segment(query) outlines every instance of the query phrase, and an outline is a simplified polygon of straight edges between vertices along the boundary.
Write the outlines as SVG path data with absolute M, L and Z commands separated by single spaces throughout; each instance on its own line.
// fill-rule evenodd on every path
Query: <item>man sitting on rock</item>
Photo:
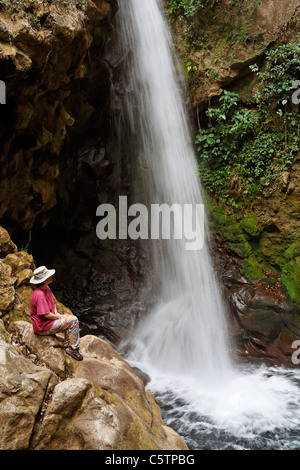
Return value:
M 30 307 L 31 317 L 34 333 L 41 335 L 50 335 L 65 331 L 65 337 L 64 344 L 66 353 L 76 360 L 80 361 L 84 358 L 79 351 L 79 323 L 77 317 L 69 314 L 63 315 L 59 314 L 56 309 L 54 297 L 49 286 L 52 281 L 52 277 L 55 273 L 55 269 L 49 270 L 44 266 L 41 266 L 34 271 L 34 276 L 31 278 L 30 283 L 36 286 L 31 298 L 31 303 Z

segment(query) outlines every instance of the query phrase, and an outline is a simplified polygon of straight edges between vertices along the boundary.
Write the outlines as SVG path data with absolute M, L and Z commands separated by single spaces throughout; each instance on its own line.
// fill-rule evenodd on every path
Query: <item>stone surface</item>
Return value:
M 163 422 L 158 405 L 151 393 L 146 392 L 143 378 L 105 341 L 93 335 L 87 335 L 80 339 L 80 348 L 84 357 L 83 362 L 77 362 L 65 353 L 63 346 L 63 333 L 50 336 L 39 336 L 34 333 L 30 318 L 30 301 L 33 289 L 28 280 L 35 266 L 32 256 L 25 251 L 8 254 L 0 262 L 0 355 L 0 423 L 1 429 L 0 450 L 186 450 L 187 446 L 180 436 Z M 73 312 L 58 301 L 57 308 L 62 315 Z M 14 247 L 7 234 L 8 245 Z
M 29 230 L 37 221 L 42 230 L 47 228 L 59 196 L 59 216 L 51 234 L 41 232 L 48 240 L 59 235 L 64 241 L 57 250 L 56 237 L 54 242 L 55 260 L 60 269 L 61 279 L 71 286 L 69 297 L 86 295 L 89 304 L 81 316 L 96 334 L 105 314 L 113 325 L 122 324 L 121 331 L 131 326 L 132 316 L 140 314 L 143 308 L 138 302 L 130 304 L 124 300 L 129 289 L 134 299 L 138 289 L 141 266 L 137 261 L 136 247 L 125 244 L 101 246 L 101 253 L 94 260 L 94 267 L 87 272 L 91 253 L 91 235 L 94 224 L 94 208 L 87 216 L 86 209 L 100 202 L 107 202 L 114 190 L 118 193 L 120 161 L 108 160 L 102 139 L 87 142 L 87 148 L 78 147 L 86 130 L 98 136 L 106 126 L 100 111 L 106 106 L 110 97 L 106 84 L 111 72 L 100 59 L 87 61 L 92 45 L 99 55 L 108 30 L 114 2 L 98 0 L 89 3 L 85 11 L 49 4 L 32 5 L 37 18 L 46 17 L 41 29 L 34 28 L 25 15 L 12 22 L 9 14 L 0 14 L 0 61 L 11 104 L 0 131 L 3 148 L 0 159 L 0 217 L 6 217 L 13 226 Z M 5 367 L 22 360 L 21 351 L 26 351 L 26 370 L 40 381 L 45 396 L 35 405 L 30 400 L 25 381 L 34 389 L 31 380 L 13 376 L 16 388 L 25 399 L 22 405 L 29 410 L 28 416 L 23 416 L 15 401 L 11 407 L 21 419 L 20 434 L 13 436 L 16 421 L 3 409 L 0 421 L 5 429 L 1 442 L 4 448 L 98 449 L 119 448 L 179 448 L 183 445 L 176 434 L 162 425 L 158 406 L 152 396 L 144 391 L 141 379 L 115 351 L 104 342 L 89 336 L 81 339 L 85 360 L 79 364 L 64 356 L 59 338 L 39 338 L 32 334 L 29 324 L 29 308 L 32 289 L 28 284 L 34 265 L 31 255 L 19 252 L 5 230 L 0 228 L 0 316 L 19 342 L 12 350 L 8 345 L 10 361 Z M 255 215 L 265 213 L 260 219 L 248 217 L 240 224 L 228 224 L 221 213 L 213 214 L 225 230 L 218 233 L 224 236 L 215 251 L 217 271 L 224 282 L 224 288 L 232 316 L 232 335 L 235 340 L 235 352 L 240 360 L 260 361 L 291 367 L 291 343 L 299 338 L 300 318 L 296 304 L 286 305 L 281 289 L 275 292 L 270 284 L 265 285 L 265 267 L 283 270 L 282 282 L 293 301 L 299 298 L 299 250 L 288 251 L 299 235 L 299 160 L 292 168 L 289 175 L 282 175 L 286 192 L 276 189 L 278 197 L 271 197 L 266 193 L 264 199 L 255 202 Z M 236 48 L 234 57 L 216 47 L 203 58 L 203 54 L 194 57 L 198 66 L 194 87 L 195 107 L 206 107 L 209 100 L 221 94 L 225 86 L 236 84 L 248 74 L 248 65 L 261 56 L 261 49 L 248 44 Z M 282 34 L 282 27 L 292 16 L 296 2 L 263 0 L 257 9 L 251 24 L 253 37 L 263 31 L 265 39 L 262 49 L 266 48 Z M 64 146 L 71 134 L 74 144 L 67 148 L 63 165 L 61 161 Z M 29 356 L 47 372 L 47 378 L 36 365 L 29 366 Z M 74 246 L 70 246 L 71 228 L 77 237 Z M 11 372 L 7 372 L 8 388 L 13 389 Z M 75 269 L 66 280 L 65 266 Z M 63 304 L 57 304 L 60 312 L 70 312 Z M 98 90 L 92 90 L 92 82 L 104 89 Z M 113 332 L 107 327 L 107 333 L 114 340 Z M 45 253 L 45 246 L 42 242 L 41 259 Z M 25 80 L 32 76 L 38 78 L 33 82 Z M 231 57 L 227 63 L 221 63 L 224 57 Z M 21 361 L 15 370 L 22 370 Z M 87 195 L 84 204 L 81 194 Z M 115 301 L 117 297 L 124 310 Z M 10 337 L 5 333 L 6 343 Z M 198 67 L 203 59 L 203 68 Z
M 293 350 L 292 345 L 293 341 L 300 339 L 300 308 L 287 297 L 282 286 L 280 275 L 270 272 L 263 271 L 259 278 L 252 277 L 248 279 L 244 274 L 243 260 L 233 254 L 222 238 L 213 236 L 211 240 L 214 264 L 217 275 L 223 287 L 223 294 L 228 313 L 233 354 L 240 361 L 261 362 L 271 365 L 277 365 L 289 368 L 297 367 L 292 361 Z
M 10 324 L 10 334 L 5 330 L 3 322 L 0 320 L 0 423 L 2 427 L 0 442 L 0 450 L 19 450 L 23 449 L 54 450 L 187 450 L 187 446 L 177 433 L 165 425 L 161 417 L 159 408 L 153 396 L 145 390 L 142 379 L 116 351 L 106 342 L 91 335 L 81 338 L 81 350 L 85 359 L 80 363 L 67 356 L 62 347 L 62 339 L 57 337 L 39 337 L 33 333 L 31 324 L 22 320 Z
M 80 70 L 85 69 L 84 62 L 98 30 L 98 43 L 103 43 L 111 27 L 112 12 L 115 8 L 115 1 L 78 2 L 32 2 L 25 0 L 15 9 L 9 1 L 7 6 L 3 5 L 0 14 L 0 56 L 1 78 L 6 84 L 7 101 L 6 114 L 2 116 L 0 133 L 3 144 L 0 160 L 1 164 L 0 181 L 0 220 L 4 215 L 11 223 L 29 231 L 39 215 L 42 227 L 48 224 L 48 212 L 56 206 L 60 170 L 59 165 L 62 148 L 75 121 L 70 105 L 70 95 L 75 81 L 84 78 Z M 0 233 L 0 247 L 2 235 Z
M 32 433 L 43 402 L 49 386 L 55 382 L 54 377 L 51 371 L 45 368 L 36 366 L 16 350 L 16 348 L 8 343 L 3 332 L 3 323 L 0 319 L 0 424 L 1 428 L 0 445 L 1 450 L 24 450 L 29 448 Z
M 12 308 L 15 299 L 14 280 L 12 276 L 11 277 L 12 272 L 11 268 L 0 260 L 0 317 Z
M 16 245 L 13 243 L 6 229 L 2 227 L 0 227 L 0 258 L 4 258 L 7 254 L 13 253 L 18 250 L 17 249 Z
M 10 326 L 9 331 L 24 344 L 25 344 L 29 351 L 36 356 L 54 372 L 61 377 L 65 376 L 65 354 L 63 348 L 63 341 L 62 337 L 58 335 L 48 336 L 42 336 L 36 335 L 33 331 L 31 323 L 23 320 L 12 322 Z
M 237 85 L 242 82 L 247 86 L 251 81 L 249 70 L 249 65 L 260 62 L 264 51 L 275 42 L 282 39 L 284 33 L 288 36 L 287 27 L 289 23 L 299 24 L 299 0 L 263 0 L 257 3 L 245 2 L 233 5 L 232 0 L 223 0 L 212 9 L 203 9 L 196 25 L 199 33 L 196 37 L 196 43 L 200 40 L 199 46 L 193 47 L 186 39 L 188 32 L 179 18 L 174 28 L 182 56 L 187 58 L 196 68 L 196 72 L 189 76 L 189 82 L 190 96 L 192 104 L 198 111 L 207 107 L 207 103 L 221 95 L 224 89 L 233 84 Z

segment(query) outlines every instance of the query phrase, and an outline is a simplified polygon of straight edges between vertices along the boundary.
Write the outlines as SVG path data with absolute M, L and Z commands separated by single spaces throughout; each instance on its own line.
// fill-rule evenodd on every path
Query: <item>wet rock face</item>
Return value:
M 0 10 L 0 66 L 7 90 L 7 106 L 1 107 L 0 218 L 20 248 L 28 243 L 37 263 L 55 266 L 57 272 L 54 287 L 58 296 L 73 306 L 79 314 L 85 315 L 88 331 L 99 331 L 99 324 L 108 323 L 124 328 L 130 321 L 129 305 L 133 300 L 139 282 L 138 267 L 143 261 L 139 258 L 133 245 L 129 243 L 103 244 L 96 237 L 96 208 L 102 202 L 112 202 L 121 191 L 126 173 L 127 160 L 122 161 L 122 156 L 108 149 L 107 138 L 109 133 L 111 98 L 111 66 L 104 59 L 103 49 L 111 28 L 111 20 L 117 9 L 116 0 L 98 0 L 86 2 L 73 2 L 53 4 L 30 3 L 27 10 L 11 17 L 11 12 Z
M 59 182 L 61 151 L 71 128 L 78 118 L 72 105 L 74 82 L 83 80 L 87 72 L 85 60 L 92 43 L 99 48 L 99 54 L 110 28 L 110 21 L 115 5 L 114 1 L 99 0 L 95 2 L 87 2 L 86 6 L 74 3 L 62 4 L 32 3 L 24 10 L 12 15 L 12 11 L 0 10 L 0 56 L 1 78 L 6 84 L 6 106 L 1 108 L 0 126 L 1 148 L 0 198 L 1 202 L 0 218 L 5 218 L 13 229 L 16 225 L 28 230 L 32 228 L 38 216 L 41 225 L 45 226 L 49 220 L 48 212 L 57 205 L 57 193 Z
M 300 338 L 300 309 L 296 303 L 292 303 L 282 288 L 279 275 L 268 278 L 249 280 L 244 276 L 240 258 L 232 253 L 229 247 L 223 244 L 221 238 L 213 237 L 212 242 L 215 268 L 223 288 L 223 294 L 227 309 L 234 356 L 238 361 L 263 362 L 270 365 L 278 365 L 290 368 L 297 367 L 292 358 L 294 352 L 293 343 Z
M 11 13 L 0 9 L 0 64 L 7 90 L 7 106 L 0 108 L 0 135 L 1 139 L 0 174 L 0 219 L 20 249 L 29 247 L 37 265 L 45 264 L 56 269 L 53 290 L 56 296 L 72 307 L 81 320 L 83 332 L 104 334 L 111 340 L 116 340 L 145 308 L 137 299 L 137 294 L 148 267 L 144 257 L 134 243 L 127 241 L 99 241 L 96 235 L 96 209 L 99 204 L 108 202 L 116 205 L 118 195 L 129 193 L 128 179 L 129 163 L 125 150 L 114 146 L 118 138 L 117 132 L 112 139 L 113 145 L 108 142 L 108 135 L 118 131 L 111 127 L 111 112 L 118 114 L 119 102 L 115 103 L 111 93 L 112 67 L 104 58 L 104 47 L 111 30 L 111 21 L 118 8 L 116 0 L 97 0 L 86 2 L 73 2 L 53 4 L 31 3 L 12 18 Z M 9 248 L 3 243 L 4 256 Z M 1 239 L 6 236 L 3 228 Z
M 295 159 L 289 171 L 282 174 L 283 183 L 266 188 L 261 197 L 252 203 L 252 213 L 232 215 L 226 214 L 220 207 L 209 206 L 210 224 L 213 235 L 213 253 L 217 271 L 224 286 L 224 295 L 228 301 L 234 326 L 240 357 L 268 361 L 272 364 L 282 364 L 292 368 L 293 341 L 299 338 L 300 331 L 299 236 L 299 154 Z M 289 189 L 293 182 L 293 190 Z

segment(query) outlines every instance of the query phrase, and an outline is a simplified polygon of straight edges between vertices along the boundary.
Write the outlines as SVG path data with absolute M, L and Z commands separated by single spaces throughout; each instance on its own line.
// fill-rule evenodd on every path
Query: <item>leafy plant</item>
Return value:
M 195 17 L 197 13 L 205 7 L 212 7 L 217 4 L 220 0 L 169 0 L 168 4 L 169 8 L 168 7 L 167 13 L 171 16 L 176 16 L 179 20 Z
M 285 44 L 266 52 L 266 66 L 264 70 L 260 71 L 257 65 L 250 66 L 250 69 L 257 74 L 260 84 L 259 90 L 255 96 L 255 99 L 259 100 L 265 107 L 270 107 L 272 108 L 286 104 L 291 101 L 291 90 L 292 84 L 299 74 L 300 46 L 300 35 L 298 34 L 295 41 L 290 43 Z
M 33 14 L 31 18 L 31 23 L 36 29 L 40 29 L 41 27 L 41 23 L 39 17 L 37 15 Z
M 258 91 L 250 104 L 243 103 L 237 93 L 225 91 L 220 98 L 217 106 L 206 111 L 208 122 L 205 129 L 200 130 L 196 137 L 196 144 L 199 154 L 199 171 L 203 182 L 207 189 L 217 195 L 220 201 L 235 206 L 237 202 L 231 199 L 230 192 L 232 178 L 238 178 L 240 189 L 238 199 L 242 202 L 257 196 L 262 190 L 270 184 L 277 173 L 287 168 L 292 162 L 295 154 L 299 149 L 300 122 L 299 107 L 293 105 L 291 98 L 291 87 L 297 76 L 300 57 L 300 43 L 292 42 L 278 47 L 266 53 L 266 62 L 262 72 L 256 64 L 250 68 L 258 77 Z
M 189 73 L 193 71 L 197 71 L 197 66 L 191 63 L 193 62 L 189 61 L 186 64 L 186 69 L 188 73 Z
M 31 229 L 29 232 L 29 239 L 27 244 L 26 245 L 22 245 L 21 247 L 21 251 L 28 252 L 28 248 L 30 244 L 31 240 Z

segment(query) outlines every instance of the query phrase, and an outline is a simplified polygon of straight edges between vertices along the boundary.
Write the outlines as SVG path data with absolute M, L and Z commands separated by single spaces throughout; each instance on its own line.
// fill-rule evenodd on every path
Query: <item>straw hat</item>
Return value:
M 34 276 L 30 279 L 30 283 L 32 284 L 36 284 L 43 283 L 45 280 L 54 275 L 55 271 L 54 269 L 49 270 L 44 266 L 42 266 L 34 270 Z

